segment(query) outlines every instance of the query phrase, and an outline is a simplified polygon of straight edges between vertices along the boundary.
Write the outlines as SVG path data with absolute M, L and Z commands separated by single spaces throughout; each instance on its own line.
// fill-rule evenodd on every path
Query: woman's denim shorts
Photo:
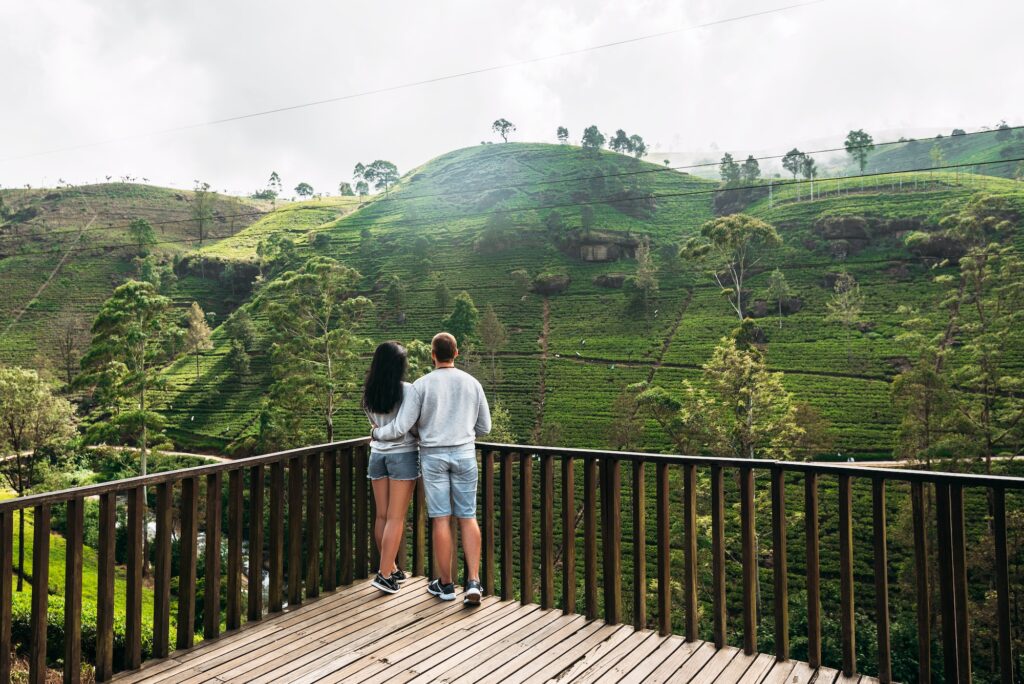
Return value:
M 395 480 L 416 480 L 419 476 L 419 456 L 417 451 L 399 452 L 383 452 L 371 450 L 367 472 L 369 480 L 376 480 L 384 478 L 389 478 Z

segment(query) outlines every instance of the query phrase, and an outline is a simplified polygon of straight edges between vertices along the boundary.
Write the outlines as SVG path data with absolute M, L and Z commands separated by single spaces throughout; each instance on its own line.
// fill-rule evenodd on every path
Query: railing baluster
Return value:
M 170 605 L 171 563 L 172 490 L 173 484 L 169 482 L 162 482 L 157 485 L 156 529 L 155 552 L 156 552 L 153 633 L 153 652 L 155 657 L 164 658 L 168 656 L 170 639 Z
M 341 581 L 343 585 L 350 585 L 354 578 L 353 540 L 354 520 L 353 480 L 353 448 L 348 448 L 340 453 L 340 535 Z M 422 480 L 417 485 L 417 489 L 422 489 Z
M 575 491 L 575 478 L 574 461 L 572 457 L 566 455 L 562 460 L 562 519 L 563 541 L 562 555 L 563 603 L 563 613 L 568 615 L 576 612 L 576 571 L 575 526 L 576 522 Z
M 320 483 L 321 462 L 320 454 L 316 453 L 307 456 L 306 472 L 307 476 L 306 491 L 306 504 L 307 508 L 305 536 L 306 562 L 306 597 L 311 598 L 319 596 L 320 586 Z
M 512 600 L 514 596 L 513 589 L 513 487 L 511 453 L 504 450 L 501 454 L 500 474 L 501 478 L 501 586 L 500 598 L 504 601 Z
M 821 623 L 819 527 L 818 486 L 818 475 L 814 472 L 807 472 L 805 476 L 805 519 L 806 557 L 808 644 L 808 665 L 815 670 L 821 666 L 821 644 L 822 638 Z
M 302 457 L 294 457 L 289 461 L 288 479 L 288 603 L 291 608 L 301 604 L 302 598 L 302 574 L 303 508 L 302 504 L 303 490 Z
M 143 531 L 144 527 L 144 487 L 137 486 L 127 492 L 127 553 L 125 615 L 125 644 L 124 667 L 130 671 L 141 667 L 142 619 L 142 596 L 144 553 Z
M 841 475 L 839 479 L 840 588 L 840 612 L 842 647 L 842 669 L 845 676 L 852 677 L 856 671 L 855 627 L 853 569 L 852 530 L 852 496 L 851 479 L 849 475 Z
M 426 506 L 424 486 L 422 479 L 418 479 L 415 486 L 415 493 L 413 503 L 413 560 L 412 573 L 417 576 L 423 576 L 426 570 L 427 524 Z M 492 547 L 492 563 L 490 571 L 492 575 L 491 586 L 491 593 L 493 593 L 493 551 Z M 493 544 L 493 520 L 491 538 Z M 492 483 L 492 498 L 493 496 L 493 480 Z M 493 464 L 493 452 L 492 455 L 492 466 Z
M 684 583 L 685 606 L 685 637 L 687 641 L 693 642 L 697 640 L 698 627 L 697 600 L 697 508 L 696 504 L 697 476 L 696 465 L 688 464 L 683 467 L 684 485 L 683 497 L 684 501 Z
M 324 499 L 323 534 L 323 554 L 324 560 L 323 585 L 324 591 L 334 591 L 337 585 L 337 547 L 336 543 L 337 533 L 337 455 L 335 450 L 325 452 L 323 459 L 323 495 Z
M 553 540 L 554 530 L 553 509 L 554 485 L 553 456 L 544 454 L 541 458 L 541 556 L 540 560 L 541 580 L 541 606 L 545 609 L 551 609 L 554 603 L 554 544 Z
M 787 546 L 787 522 L 785 500 L 785 470 L 775 467 L 771 471 L 773 546 L 774 610 L 775 642 L 775 653 L 777 660 L 783 661 L 788 660 L 790 639 L 789 630 L 788 569 Z
M 670 514 L 669 479 L 668 463 L 658 462 L 656 466 L 656 505 L 658 585 L 658 622 L 660 635 L 666 636 L 672 633 L 671 616 L 671 584 Z
M 284 600 L 283 593 L 284 579 L 284 464 L 281 460 L 271 464 L 270 471 L 269 555 L 268 562 L 268 610 L 272 613 L 280 612 L 283 608 Z
M 116 498 L 115 493 L 106 493 L 100 496 L 99 518 L 98 523 L 99 541 L 97 570 L 98 582 L 97 588 L 96 649 L 95 676 L 97 681 L 109 681 L 113 674 L 114 585 Z
M 740 468 L 741 502 L 741 525 L 742 547 L 744 643 L 744 650 L 747 655 L 755 654 L 757 648 L 757 603 L 759 575 L 756 551 L 757 543 L 754 516 L 754 475 L 752 467 Z
M 633 541 L 632 545 L 633 557 L 633 623 L 634 629 L 638 630 L 646 628 L 647 619 L 646 570 L 646 518 L 645 463 L 639 459 L 632 463 L 632 531 Z
M 968 595 L 968 583 L 966 565 L 966 547 L 963 490 L 962 485 L 950 485 L 950 508 L 953 551 L 954 587 L 956 603 L 956 622 L 959 676 L 962 683 L 970 684 L 972 678 L 972 672 L 970 638 L 970 625 Z
M 15 511 L 0 512 L 0 682 L 9 682 L 11 678 L 12 618 L 12 611 L 13 539 L 13 522 Z
M 959 680 L 956 624 L 956 601 L 953 584 L 952 533 L 952 526 L 950 506 L 950 485 L 943 483 L 935 483 L 936 501 L 936 518 L 938 533 L 937 545 L 940 587 L 941 617 L 943 641 L 944 671 L 946 681 L 954 682 Z
M 928 682 L 932 681 L 931 669 L 930 628 L 931 624 L 930 607 L 930 597 L 928 573 L 928 540 L 924 501 L 924 486 L 920 481 L 911 482 L 911 498 L 913 523 L 917 613 L 918 659 L 918 669 L 919 681 Z
M 83 551 L 84 501 L 81 497 L 67 500 L 66 508 L 67 520 L 66 543 L 64 626 L 64 662 L 63 681 L 67 684 L 77 684 L 81 678 L 81 620 L 82 598 L 82 561 Z
M 713 639 L 716 649 L 722 649 L 726 643 L 726 601 L 725 578 L 724 504 L 724 476 L 722 466 L 713 465 L 711 471 L 712 544 L 713 586 Z
M 878 679 L 885 684 L 892 682 L 891 664 L 889 608 L 888 599 L 888 573 L 885 482 L 884 478 L 874 478 L 872 482 L 873 532 L 874 550 L 875 602 L 878 648 Z
M 368 544 L 370 533 L 368 517 L 368 486 L 367 477 L 368 457 L 367 450 L 363 447 L 355 449 L 355 472 L 354 476 L 355 498 L 355 561 L 354 574 L 356 578 L 362 579 L 368 577 Z
M 198 493 L 198 480 L 194 477 L 188 477 L 182 480 L 181 507 L 181 525 L 177 629 L 177 649 L 191 648 L 194 641 L 195 602 L 198 532 L 197 527 L 198 507 L 197 503 Z
M 242 564 L 243 508 L 244 502 L 243 495 L 242 470 L 237 469 L 229 471 L 228 529 L 227 584 L 227 600 L 225 626 L 228 631 L 241 628 L 241 586 Z
M 247 608 L 247 621 L 258 621 L 262 619 L 263 611 L 263 583 L 262 579 L 264 552 L 264 529 L 263 520 L 265 477 L 263 466 L 256 466 L 249 469 L 250 497 L 249 506 L 248 553 L 247 582 L 248 589 Z
M 598 615 L 597 582 L 597 527 L 596 500 L 598 476 L 598 463 L 596 458 L 585 458 L 584 463 L 584 591 L 586 618 L 595 619 Z
M 1011 632 L 1009 586 L 1008 573 L 1005 488 L 996 487 L 992 489 L 993 510 L 994 516 L 993 523 L 995 554 L 995 570 L 997 594 L 997 618 L 999 633 L 998 647 L 1000 680 L 1004 684 L 1009 684 L 1014 681 Z
M 46 667 L 48 590 L 49 572 L 51 509 L 49 505 L 34 506 L 33 513 L 34 532 L 33 537 L 33 553 L 30 636 L 29 681 L 33 684 L 45 684 L 47 671 Z
M 483 560 L 482 577 L 485 596 L 494 595 L 495 589 L 495 502 L 494 479 L 494 462 L 495 458 L 493 450 L 486 450 L 483 454 L 482 476 L 483 480 Z
M 215 639 L 220 633 L 221 598 L 220 594 L 221 574 L 222 508 L 222 477 L 220 472 L 207 475 L 206 482 L 207 489 L 205 531 L 205 545 L 204 604 L 204 639 Z
M 525 605 L 533 602 L 533 573 L 532 500 L 532 457 L 526 453 L 519 454 L 520 464 L 520 524 L 519 528 L 520 548 L 520 602 Z
M 604 572 L 603 582 L 605 605 L 605 622 L 613 626 L 621 621 L 621 478 L 620 460 L 606 457 L 603 461 L 603 476 L 604 493 L 602 499 L 602 541 Z

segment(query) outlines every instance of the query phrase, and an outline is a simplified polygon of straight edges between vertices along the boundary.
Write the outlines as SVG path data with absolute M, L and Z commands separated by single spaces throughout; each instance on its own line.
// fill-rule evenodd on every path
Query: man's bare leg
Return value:
M 453 582 L 452 567 L 452 538 L 450 522 L 450 515 L 436 518 L 432 518 L 432 533 L 433 549 L 435 564 L 438 570 L 438 576 L 442 584 L 449 584 Z M 479 544 L 477 557 L 479 558 Z
M 459 518 L 463 549 L 467 566 L 467 573 L 466 581 L 473 580 L 479 581 L 479 568 L 482 544 L 481 533 L 477 520 L 473 518 Z

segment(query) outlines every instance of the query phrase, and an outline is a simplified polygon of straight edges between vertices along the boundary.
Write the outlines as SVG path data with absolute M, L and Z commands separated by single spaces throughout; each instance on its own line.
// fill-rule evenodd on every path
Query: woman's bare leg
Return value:
M 387 576 L 397 569 L 396 557 L 405 529 L 406 516 L 415 487 L 416 480 L 395 480 L 390 480 L 389 503 L 386 516 L 386 523 L 383 531 L 380 556 L 380 574 Z
M 381 556 L 382 546 L 382 539 L 386 523 L 389 504 L 389 494 L 391 479 L 386 477 L 378 479 L 371 480 L 373 495 L 375 504 L 374 537 L 378 552 Z

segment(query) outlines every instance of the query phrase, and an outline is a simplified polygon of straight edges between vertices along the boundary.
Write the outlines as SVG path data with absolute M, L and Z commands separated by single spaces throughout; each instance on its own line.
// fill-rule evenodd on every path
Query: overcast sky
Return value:
M 768 154 L 840 143 L 849 128 L 865 128 L 879 139 L 962 127 L 972 130 L 1001 120 L 1024 125 L 1024 72 L 1020 47 L 1024 2 L 1009 0 L 837 0 L 503 70 L 235 122 L 152 135 L 154 131 L 452 74 L 729 18 L 791 4 L 799 0 L 636 0 L 612 2 L 585 0 L 322 2 L 50 0 L 0 2 L 0 186 L 92 182 L 108 175 L 146 177 L 155 183 L 190 187 L 194 178 L 210 181 L 215 188 L 241 192 L 263 186 L 271 170 L 278 170 L 287 188 L 305 180 L 322 192 L 349 178 L 354 162 L 390 159 L 404 171 L 446 151 L 494 139 L 489 123 L 502 116 L 518 125 L 514 140 L 554 141 L 556 126 L 567 125 L 574 141 L 591 122 L 608 132 L 620 127 L 642 135 L 657 152 Z M 37 153 L 132 136 L 127 140 L 44 154 Z

